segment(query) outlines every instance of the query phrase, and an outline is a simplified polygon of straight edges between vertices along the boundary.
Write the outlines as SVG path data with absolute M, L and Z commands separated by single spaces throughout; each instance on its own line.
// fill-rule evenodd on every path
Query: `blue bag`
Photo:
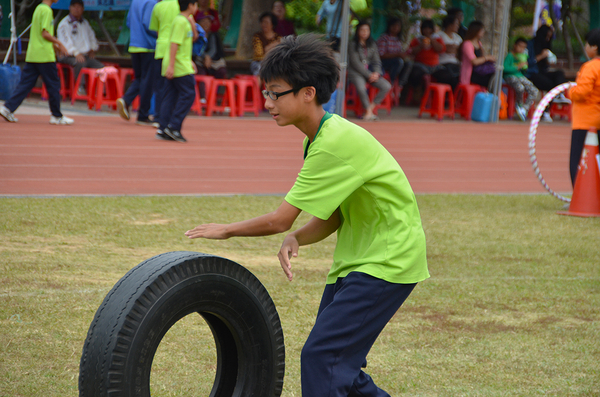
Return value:
M 471 118 L 473 121 L 486 122 L 490 122 L 491 113 L 492 109 L 497 101 L 497 98 L 491 93 L 485 93 L 481 92 L 476 94 L 473 105 L 472 109 Z
M 336 89 L 332 94 L 330 99 L 327 103 L 323 105 L 323 109 L 328 112 L 332 114 L 336 114 L 336 103 L 338 90 Z
M 6 64 L 0 64 L 0 100 L 8 100 L 16 89 L 21 77 L 21 70 L 18 66 L 14 65 Z
M 199 36 L 198 37 L 193 43 L 192 54 L 195 56 L 199 56 L 203 55 L 204 51 L 205 51 L 207 42 L 206 35 L 206 34 L 203 28 L 198 24 L 196 24 Z

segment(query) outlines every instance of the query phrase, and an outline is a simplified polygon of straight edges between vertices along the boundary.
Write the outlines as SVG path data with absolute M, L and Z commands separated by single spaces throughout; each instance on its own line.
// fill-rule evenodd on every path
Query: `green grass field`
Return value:
M 367 372 L 393 396 L 600 396 L 600 219 L 585 219 L 555 215 L 563 205 L 551 196 L 418 195 L 428 246 L 429 269 L 432 277 L 419 285 L 382 334 L 370 354 Z M 232 239 L 225 241 L 188 240 L 182 233 L 203 222 L 232 222 L 276 209 L 282 197 L 243 196 L 239 197 L 145 197 L 20 199 L 0 198 L 0 396 L 77 396 L 78 368 L 82 347 L 90 322 L 107 292 L 128 270 L 147 258 L 166 251 L 191 250 L 224 256 L 249 268 L 265 285 L 276 304 L 282 322 L 286 344 L 286 374 L 283 397 L 300 396 L 299 365 L 300 350 L 312 326 L 335 243 L 334 236 L 311 247 L 303 247 L 294 263 L 295 280 L 288 283 L 275 258 L 283 236 Z M 174 326 L 160 345 L 152 372 L 153 396 L 207 395 L 214 375 L 214 346 L 207 327 L 199 317 L 192 314 Z M 302 225 L 310 218 L 304 213 L 295 225 Z

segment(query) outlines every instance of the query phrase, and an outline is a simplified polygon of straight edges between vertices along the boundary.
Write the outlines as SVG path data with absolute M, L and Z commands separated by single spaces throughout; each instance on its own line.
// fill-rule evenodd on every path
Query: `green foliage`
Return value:
M 310 32 L 325 33 L 326 29 L 326 24 L 324 20 L 318 27 L 315 21 L 316 15 L 322 4 L 322 0 L 293 0 L 286 3 L 286 14 L 287 18 L 294 22 L 295 27 L 298 34 Z M 361 10 L 355 12 L 358 17 L 362 19 L 369 19 L 372 15 L 372 0 L 366 0 L 367 4 L 367 7 Z

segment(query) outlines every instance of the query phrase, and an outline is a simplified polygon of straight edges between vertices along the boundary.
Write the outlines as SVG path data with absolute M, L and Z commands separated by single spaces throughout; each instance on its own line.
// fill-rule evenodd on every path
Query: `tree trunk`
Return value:
M 259 17 L 264 11 L 271 10 L 272 0 L 244 0 L 243 7 L 243 15 L 237 44 L 235 57 L 239 59 L 247 59 L 251 58 L 253 54 L 252 39 L 254 33 L 260 30 L 260 26 Z
M 482 40 L 483 47 L 486 54 L 492 54 L 498 57 L 499 55 L 499 48 L 502 25 L 502 18 L 504 7 L 505 5 L 511 8 L 512 0 L 483 0 L 480 7 L 476 9 L 476 18 L 481 21 L 482 21 L 485 27 L 486 33 Z M 503 59 L 498 59 L 497 62 L 503 62 Z
M 563 20 L 562 29 L 563 37 L 565 44 L 565 49 L 567 54 L 568 66 L 569 69 L 574 69 L 574 58 L 573 49 L 571 43 L 571 39 L 569 30 L 569 26 L 572 22 L 570 16 L 571 0 L 563 0 L 561 12 L 562 22 Z

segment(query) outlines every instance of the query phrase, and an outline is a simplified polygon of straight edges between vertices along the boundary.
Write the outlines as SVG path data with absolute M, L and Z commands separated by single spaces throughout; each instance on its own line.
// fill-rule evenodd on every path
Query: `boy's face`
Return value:
M 586 41 L 585 47 L 585 51 L 587 55 L 590 59 L 594 58 L 598 56 L 598 46 L 592 46 L 588 43 Z
M 265 107 L 279 126 L 294 125 L 302 118 L 304 109 L 304 95 L 305 87 L 295 94 L 293 92 L 280 96 L 275 100 L 268 97 L 265 103 Z M 280 79 L 266 82 L 266 90 L 275 92 L 276 93 L 283 93 L 292 89 L 291 85 Z
M 523 42 L 518 42 L 514 44 L 513 49 L 515 53 L 519 53 L 519 54 L 524 52 L 527 46 L 527 44 Z

